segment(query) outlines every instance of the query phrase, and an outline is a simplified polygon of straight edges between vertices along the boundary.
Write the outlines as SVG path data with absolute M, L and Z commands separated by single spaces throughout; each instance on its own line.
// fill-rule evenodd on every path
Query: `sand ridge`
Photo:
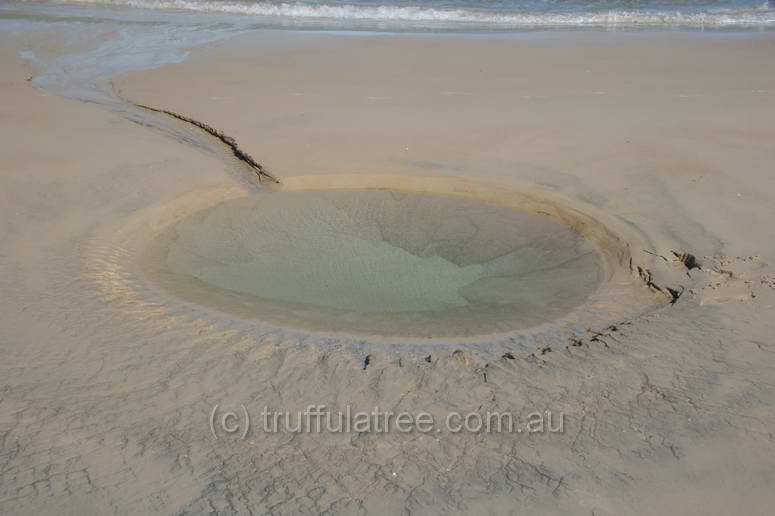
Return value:
M 647 246 L 641 234 L 589 206 L 572 202 L 535 185 L 518 188 L 479 183 L 461 179 L 371 174 L 294 177 L 284 180 L 281 189 L 285 191 L 317 191 L 382 190 L 433 193 L 468 198 L 536 213 L 557 220 L 591 241 L 603 258 L 602 284 L 585 304 L 559 319 L 516 331 L 490 333 L 476 337 L 432 339 L 392 338 L 321 328 L 311 334 L 288 323 L 282 325 L 261 323 L 252 328 L 262 317 L 249 298 L 238 302 L 195 284 L 187 284 L 184 299 L 168 296 L 178 288 L 155 264 L 150 268 L 140 265 L 162 263 L 161 250 L 155 242 L 179 222 L 231 199 L 239 199 L 252 194 L 240 188 L 210 188 L 193 191 L 168 202 L 139 212 L 115 227 L 106 226 L 99 247 L 85 253 L 98 269 L 109 263 L 114 272 L 101 288 L 108 294 L 120 292 L 123 297 L 132 291 L 132 303 L 156 303 L 163 298 L 165 304 L 173 307 L 177 304 L 219 324 L 236 325 L 257 334 L 278 330 L 301 336 L 305 342 L 313 344 L 321 339 L 351 346 L 355 351 L 398 344 L 406 351 L 418 355 L 435 346 L 444 349 L 463 344 L 472 346 L 486 356 L 497 356 L 517 348 L 531 352 L 543 346 L 542 342 L 551 336 L 562 341 L 577 337 L 591 327 L 604 328 L 669 303 L 669 294 L 654 284 L 649 289 L 640 273 L 654 269 L 654 256 L 639 252 L 634 261 L 629 249 L 640 249 Z M 239 318 L 234 321 L 211 308 L 225 302 Z M 105 240 L 113 241 L 110 247 L 124 249 L 123 255 L 104 256 Z M 150 248 L 153 258 L 143 258 Z M 217 303 L 204 301 L 209 298 L 222 300 Z M 117 283 L 115 277 L 126 278 Z

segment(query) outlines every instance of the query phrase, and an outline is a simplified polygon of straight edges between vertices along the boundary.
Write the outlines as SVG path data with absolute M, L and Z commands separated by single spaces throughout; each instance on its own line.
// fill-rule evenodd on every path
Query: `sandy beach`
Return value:
M 176 58 L 141 71 L 119 68 L 89 76 L 90 91 L 72 70 L 92 70 L 74 58 L 117 39 L 115 30 L 98 31 L 88 42 L 55 24 L 27 31 L 14 26 L 0 34 L 0 398 L 0 514 L 408 514 L 766 515 L 775 501 L 775 277 L 772 221 L 775 216 L 775 33 L 723 31 L 534 31 L 488 34 L 338 32 L 258 29 L 185 47 Z M 284 305 L 254 305 L 201 280 L 178 283 L 166 268 L 197 269 L 265 221 L 278 229 L 259 234 L 279 249 L 289 227 L 327 236 L 328 225 L 306 227 L 278 196 L 307 192 L 362 190 L 449 196 L 463 212 L 476 202 L 529 211 L 571 228 L 599 252 L 600 265 L 587 265 L 583 294 L 556 288 L 535 325 L 475 313 L 479 327 L 434 315 L 401 319 L 384 315 L 369 320 L 335 312 L 341 324 L 326 329 L 327 316 Z M 320 404 L 331 410 L 427 413 L 440 422 L 453 413 L 562 414 L 562 432 L 429 431 L 273 432 L 261 428 L 261 408 L 297 412 Z M 449 222 L 448 236 L 428 236 L 446 217 L 431 210 L 420 214 L 430 222 L 402 247 L 453 238 L 465 223 Z M 474 263 L 506 253 L 486 242 L 502 234 L 493 229 L 454 259 Z M 263 179 L 222 140 L 167 112 L 208 124 L 280 182 Z M 237 225 L 248 205 L 270 198 L 279 212 Z M 408 223 L 399 204 L 380 238 L 398 241 Z M 369 298 L 338 302 L 329 310 L 404 302 L 400 291 L 391 303 Z M 438 289 L 415 305 L 457 303 L 456 293 Z M 287 282 L 295 275 L 291 265 L 282 277 L 271 253 L 249 273 L 268 265 Z M 283 300 L 295 303 L 307 295 L 306 282 Z M 321 254 L 313 259 L 325 271 L 339 270 Z M 443 281 L 469 281 L 456 268 Z M 319 220 L 340 221 L 323 206 Z M 178 244 L 180 258 L 173 264 L 170 240 Z M 447 334 L 427 329 L 443 323 Z M 224 286 L 240 281 L 216 277 Z

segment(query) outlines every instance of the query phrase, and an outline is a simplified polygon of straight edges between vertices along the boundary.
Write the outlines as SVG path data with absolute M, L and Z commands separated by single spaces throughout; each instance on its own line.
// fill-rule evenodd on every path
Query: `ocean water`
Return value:
M 770 0 L 311 0 L 293 1 L 271 0 L 65 0 L 58 3 L 180 12 L 249 16 L 263 24 L 287 27 L 308 27 L 341 29 L 356 28 L 397 30 L 414 28 L 500 30 L 527 28 L 595 27 L 635 28 L 640 27 L 689 27 L 693 28 L 764 27 L 775 25 L 775 9 Z

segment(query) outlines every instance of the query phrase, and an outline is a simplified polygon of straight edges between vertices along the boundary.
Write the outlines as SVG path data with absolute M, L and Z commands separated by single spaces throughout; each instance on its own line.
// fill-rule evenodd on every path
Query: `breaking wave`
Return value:
M 685 10 L 679 10 L 677 6 L 672 8 L 637 10 L 618 9 L 604 10 L 579 8 L 563 10 L 495 10 L 464 7 L 451 7 L 437 6 L 405 5 L 343 4 L 331 3 L 223 1 L 203 0 L 68 0 L 62 3 L 96 4 L 139 8 L 232 14 L 307 20 L 351 20 L 356 21 L 461 24 L 502 27 L 548 27 L 645 26 L 726 27 L 745 26 L 750 27 L 775 25 L 775 10 L 766 3 L 758 7 L 721 8 L 703 9 L 683 6 Z

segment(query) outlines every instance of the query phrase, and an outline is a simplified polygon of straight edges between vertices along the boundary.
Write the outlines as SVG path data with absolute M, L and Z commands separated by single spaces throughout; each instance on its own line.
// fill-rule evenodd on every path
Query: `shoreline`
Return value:
M 775 25 L 775 11 L 766 3 L 751 3 L 730 8 L 684 4 L 680 10 L 660 2 L 649 7 L 648 2 L 631 5 L 610 6 L 602 9 L 592 4 L 585 9 L 565 9 L 561 6 L 511 5 L 502 5 L 505 9 L 483 9 L 477 2 L 436 5 L 432 2 L 418 5 L 376 5 L 356 2 L 348 3 L 244 4 L 191 1 L 186 3 L 150 0 L 117 0 L 110 3 L 111 9 L 132 16 L 137 13 L 153 16 L 204 16 L 232 21 L 242 18 L 250 20 L 262 28 L 290 28 L 294 30 L 339 30 L 446 31 L 455 32 L 478 31 L 509 31 L 585 29 L 614 31 L 652 29 L 663 30 L 771 30 Z M 87 12 L 111 16 L 99 3 L 87 0 L 73 0 L 59 3 L 55 14 Z M 40 7 L 22 5 L 21 12 L 33 12 Z M 44 3 L 41 12 L 51 16 Z M 18 9 L 19 4 L 10 4 Z

